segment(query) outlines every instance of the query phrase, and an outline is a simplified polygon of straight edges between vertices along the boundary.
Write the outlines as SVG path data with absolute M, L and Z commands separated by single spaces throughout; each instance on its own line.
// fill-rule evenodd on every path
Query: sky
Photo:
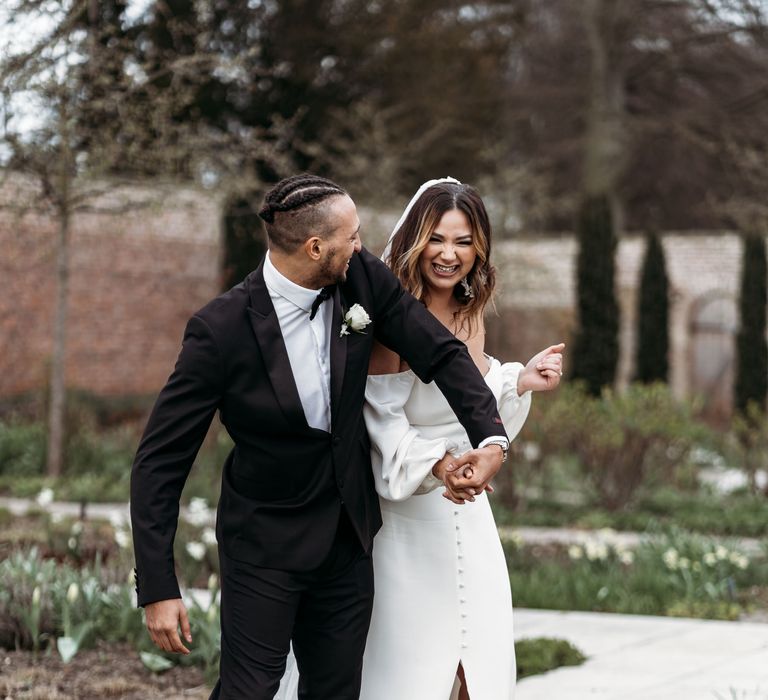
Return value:
M 17 0 L 0 0 L 0 60 L 31 49 L 55 26 L 54 11 L 63 4 L 60 0 L 51 0 L 47 7 L 52 10 L 50 14 L 42 13 L 34 17 L 24 16 L 23 20 L 14 21 L 13 9 L 17 4 Z M 11 99 L 10 110 L 13 116 L 8 122 L 8 128 L 21 134 L 29 133 L 41 125 L 45 115 L 31 94 L 18 94 Z M 138 20 L 147 10 L 153 0 L 129 0 L 125 19 L 129 25 Z M 4 123 L 7 108 L 4 96 L 0 105 L 0 124 Z M 0 151 L 0 162 L 3 155 Z M 67 4 L 71 4 L 71 0 L 67 0 Z

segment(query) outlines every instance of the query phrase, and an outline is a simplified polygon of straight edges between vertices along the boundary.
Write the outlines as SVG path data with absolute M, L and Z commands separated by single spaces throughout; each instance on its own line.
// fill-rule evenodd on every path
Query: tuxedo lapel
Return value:
M 268 372 L 269 378 L 280 406 L 292 426 L 300 423 L 306 426 L 307 422 L 303 409 L 277 316 L 264 280 L 263 263 L 248 277 L 250 304 L 248 310 L 252 327 Z
M 343 299 L 340 289 L 340 285 L 336 285 L 336 289 L 333 298 L 333 311 L 330 331 L 331 397 L 331 412 L 332 426 L 336 426 L 337 411 L 342 389 L 346 365 L 347 345 L 347 338 L 340 333 L 343 320 L 344 308 Z

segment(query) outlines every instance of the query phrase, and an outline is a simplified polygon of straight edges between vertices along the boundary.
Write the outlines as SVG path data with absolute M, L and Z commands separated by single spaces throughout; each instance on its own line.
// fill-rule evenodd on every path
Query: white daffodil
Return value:
M 604 561 L 608 556 L 608 548 L 603 542 L 595 542 L 590 540 L 585 543 L 585 551 L 587 558 L 591 561 L 597 561 L 595 560 Z
M 522 446 L 522 451 L 524 459 L 529 462 L 536 462 L 541 456 L 541 449 L 538 443 L 533 442 L 529 441 L 530 442 L 525 442 Z
M 79 596 L 79 587 L 76 582 L 72 582 L 69 586 L 67 590 L 66 597 L 67 601 L 71 604 L 75 603 Z
M 131 537 L 129 533 L 125 530 L 120 529 L 115 531 L 115 540 L 119 547 L 125 549 L 129 548 L 131 545 Z
M 744 570 L 748 567 L 750 562 L 749 558 L 745 555 L 738 553 L 733 552 L 730 558 L 731 562 L 739 569 Z
M 121 512 L 112 512 L 109 516 L 109 521 L 112 526 L 114 530 L 120 529 L 124 527 L 127 521 L 126 516 Z
M 573 560 L 580 560 L 583 556 L 583 550 L 581 546 L 577 545 L 571 545 L 568 549 L 568 553 L 569 557 Z
M 678 569 L 679 555 L 676 549 L 671 548 L 666 550 L 662 556 L 662 559 L 669 570 L 674 570 Z
M 204 498 L 194 497 L 190 501 L 186 514 L 186 519 L 189 523 L 198 527 L 206 525 L 210 522 L 212 516 L 206 500 Z
M 627 565 L 631 565 L 634 561 L 634 553 L 630 550 L 623 550 L 618 553 L 619 560 L 622 564 Z
M 189 542 L 186 546 L 186 551 L 191 557 L 197 561 L 202 561 L 206 554 L 206 547 L 203 543 L 199 542 Z
M 208 527 L 203 530 L 201 534 L 201 539 L 204 544 L 211 546 L 216 546 L 217 542 L 216 534 L 214 529 Z
M 37 503 L 40 507 L 45 508 L 50 505 L 53 501 L 54 497 L 54 491 L 50 488 L 47 487 L 42 489 L 37 495 L 36 500 Z

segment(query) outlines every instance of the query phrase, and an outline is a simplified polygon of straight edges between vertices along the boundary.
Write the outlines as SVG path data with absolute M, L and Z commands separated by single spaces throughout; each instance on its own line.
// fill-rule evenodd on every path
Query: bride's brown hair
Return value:
M 492 299 L 495 287 L 495 268 L 490 264 L 491 242 L 491 225 L 483 202 L 476 190 L 469 185 L 454 183 L 438 183 L 426 189 L 412 207 L 407 217 L 392 238 L 390 254 L 385 261 L 396 275 L 407 290 L 424 303 L 428 303 L 428 291 L 419 266 L 419 259 L 444 214 L 454 209 L 463 212 L 468 220 L 477 257 L 471 271 L 465 276 L 472 294 L 467 294 L 461 282 L 454 286 L 454 296 L 461 305 L 457 320 L 460 328 L 468 323 L 468 333 L 472 335 L 487 303 Z

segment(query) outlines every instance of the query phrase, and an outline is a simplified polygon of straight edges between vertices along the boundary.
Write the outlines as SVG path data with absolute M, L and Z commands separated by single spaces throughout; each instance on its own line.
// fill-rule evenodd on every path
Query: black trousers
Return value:
M 221 651 L 220 678 L 209 700 L 272 700 L 279 687 L 291 640 L 300 675 L 299 700 L 357 700 L 360 692 L 362 660 L 373 605 L 373 572 L 371 554 L 365 555 L 343 509 L 332 549 L 323 564 L 313 571 L 300 573 L 263 568 L 231 559 L 220 551 L 222 581 L 221 600 Z

